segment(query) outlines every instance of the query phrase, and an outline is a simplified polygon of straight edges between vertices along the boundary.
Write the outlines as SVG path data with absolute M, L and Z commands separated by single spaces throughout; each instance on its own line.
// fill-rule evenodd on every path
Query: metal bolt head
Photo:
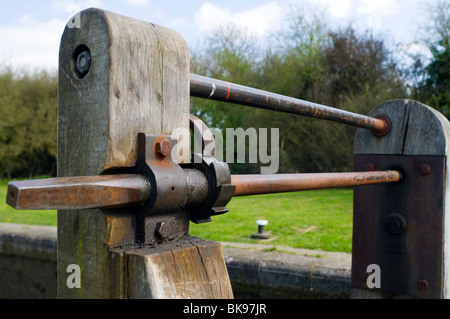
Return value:
M 77 57 L 76 62 L 76 68 L 79 74 L 82 76 L 86 75 L 90 68 L 91 64 L 91 56 L 90 52 L 86 51 L 82 51 Z
M 374 171 L 374 165 L 370 163 L 369 163 L 365 165 L 365 170 L 368 171 Z
M 429 282 L 428 284 L 427 280 L 419 280 L 418 283 L 418 288 L 422 291 L 424 291 L 428 289 L 429 287 Z
M 387 135 L 390 131 L 392 126 L 390 119 L 387 116 L 383 115 L 377 115 L 379 116 L 375 116 L 375 118 L 383 121 L 384 123 L 384 129 L 380 131 L 372 131 L 373 134 L 377 137 L 383 137 Z
M 386 223 L 386 227 L 389 233 L 394 234 L 399 234 L 403 232 L 405 230 L 406 226 L 406 221 L 404 217 L 402 215 L 398 214 L 392 214 L 387 217 Z
M 421 175 L 426 176 L 430 174 L 431 170 L 430 166 L 426 164 L 422 164 L 424 165 L 421 165 L 419 170 Z
M 167 139 L 163 139 L 163 140 L 156 143 L 156 152 L 160 155 L 164 157 L 165 157 L 171 153 L 172 147 L 171 141 Z
M 169 239 L 170 235 L 170 228 L 168 223 L 166 222 L 158 222 L 156 226 L 155 232 L 156 236 L 162 240 L 166 240 Z

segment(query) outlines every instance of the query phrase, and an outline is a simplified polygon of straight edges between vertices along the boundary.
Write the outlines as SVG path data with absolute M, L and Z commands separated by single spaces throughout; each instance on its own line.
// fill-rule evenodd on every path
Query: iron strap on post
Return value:
M 383 116 L 376 118 L 362 115 L 339 109 L 285 96 L 228 82 L 194 74 L 190 74 L 190 94 L 191 96 L 244 105 L 254 107 L 277 111 L 332 121 L 372 130 L 376 136 L 384 136 L 390 131 L 390 122 L 388 118 Z

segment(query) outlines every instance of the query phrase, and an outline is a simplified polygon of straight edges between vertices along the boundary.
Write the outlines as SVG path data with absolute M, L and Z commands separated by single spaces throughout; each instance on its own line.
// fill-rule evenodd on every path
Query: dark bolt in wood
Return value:
M 430 174 L 431 170 L 430 166 L 426 164 L 424 164 L 420 166 L 420 173 L 421 175 L 426 176 Z
M 418 284 L 418 288 L 422 291 L 426 291 L 429 287 L 429 284 L 427 280 L 419 280 Z

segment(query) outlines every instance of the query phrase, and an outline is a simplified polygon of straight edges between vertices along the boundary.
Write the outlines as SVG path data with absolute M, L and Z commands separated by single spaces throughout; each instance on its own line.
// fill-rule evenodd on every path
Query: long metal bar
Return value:
M 152 190 L 149 182 L 144 176 L 135 174 L 126 174 L 122 175 L 107 175 L 80 177 L 71 177 L 24 181 L 10 182 L 8 186 L 6 203 L 17 209 L 85 209 L 122 207 L 132 205 L 144 204 L 150 197 Z M 333 173 L 299 174 L 253 175 L 231 175 L 231 184 L 237 187 L 233 196 L 241 196 L 328 188 L 345 187 L 382 183 L 396 182 L 402 179 L 401 173 L 394 171 L 377 171 L 375 172 Z M 189 169 L 185 170 L 189 192 L 187 206 L 192 207 L 201 205 L 205 200 L 208 194 L 208 184 L 207 180 L 200 171 Z
M 237 187 L 233 196 L 240 196 L 264 194 L 318 189 L 347 187 L 374 184 L 382 183 L 397 182 L 402 179 L 401 173 L 397 171 L 373 171 L 369 172 L 333 173 L 292 174 L 258 175 L 231 175 L 231 183 Z
M 129 174 L 122 175 L 106 175 L 74 177 L 67 177 L 11 182 L 8 185 L 7 196 L 6 200 L 7 204 L 17 209 L 27 209 L 31 210 L 44 209 L 78 209 L 109 208 L 125 206 L 144 203 L 150 196 L 151 190 L 150 184 L 144 176 Z
M 143 204 L 150 198 L 152 190 L 150 183 L 143 175 L 135 174 L 118 174 L 116 175 L 106 175 L 56 178 L 10 182 L 7 191 L 6 203 L 16 209 L 23 210 L 32 210 L 59 209 L 63 210 L 78 209 L 113 208 Z M 188 189 L 187 206 L 192 207 L 199 206 L 208 198 L 208 182 L 206 177 L 201 171 L 194 169 L 184 169 Z
M 190 74 L 190 94 L 191 96 L 238 104 L 265 109 L 278 111 L 332 121 L 372 130 L 382 136 L 388 133 L 390 129 L 390 123 L 388 119 L 384 118 L 375 118 L 350 112 L 343 110 L 277 94 L 224 81 L 194 74 Z

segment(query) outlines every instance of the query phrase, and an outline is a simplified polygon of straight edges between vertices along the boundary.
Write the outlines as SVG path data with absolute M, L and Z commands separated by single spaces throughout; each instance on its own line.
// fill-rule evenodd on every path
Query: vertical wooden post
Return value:
M 88 9 L 78 14 L 79 25 L 66 26 L 61 42 L 59 64 L 58 119 L 58 176 L 75 176 L 98 175 L 108 169 L 134 167 L 137 159 L 137 136 L 139 132 L 170 135 L 175 128 L 189 128 L 189 53 L 184 39 L 177 33 L 166 28 L 97 9 Z M 113 211 L 92 210 L 82 211 L 58 211 L 58 298 L 174 298 L 178 297 L 219 298 L 231 298 L 232 294 L 220 244 L 191 239 L 179 246 L 168 244 L 158 248 L 136 247 L 136 230 L 138 222 L 133 214 L 125 209 L 118 209 Z M 78 265 L 81 271 L 81 288 L 69 288 L 67 282 L 69 265 Z M 195 287 L 198 291 L 190 296 L 188 290 Z M 183 270 L 183 264 L 192 267 Z M 186 157 L 178 159 L 181 163 Z
M 450 212 L 449 169 L 450 125 L 447 119 L 437 111 L 418 102 L 410 100 L 394 100 L 382 104 L 369 113 L 370 116 L 386 115 L 391 121 L 392 127 L 388 135 L 376 138 L 369 130 L 358 129 L 354 140 L 355 170 L 370 170 L 397 169 L 403 172 L 404 178 L 400 183 L 385 185 L 378 185 L 356 188 L 354 194 L 354 213 L 352 267 L 352 284 L 355 288 L 355 297 L 388 298 L 399 296 L 408 296 L 422 298 L 450 298 Z M 367 269 L 369 265 L 379 265 L 379 286 L 367 285 L 367 280 L 375 279 L 375 272 Z

